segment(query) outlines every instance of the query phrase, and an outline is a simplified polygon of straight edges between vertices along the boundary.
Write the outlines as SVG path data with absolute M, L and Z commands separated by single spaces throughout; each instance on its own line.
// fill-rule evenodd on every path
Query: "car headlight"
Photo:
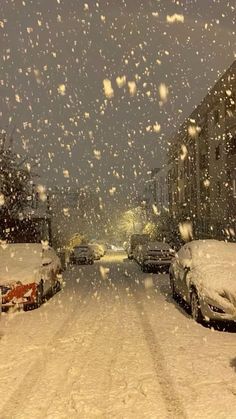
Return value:
M 214 312 L 221 314 L 225 314 L 225 311 L 222 309 L 211 304 L 208 304 L 209 308 Z

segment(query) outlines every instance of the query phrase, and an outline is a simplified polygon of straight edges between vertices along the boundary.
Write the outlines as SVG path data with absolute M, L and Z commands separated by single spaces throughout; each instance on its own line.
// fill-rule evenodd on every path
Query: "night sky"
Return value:
M 6 129 L 9 135 L 14 128 L 14 150 L 36 161 L 36 170 L 41 176 L 40 183 L 49 186 L 69 185 L 73 188 L 88 186 L 109 202 L 126 204 L 144 179 L 148 178 L 147 172 L 165 163 L 165 152 L 170 136 L 206 94 L 207 90 L 234 60 L 236 56 L 236 47 L 234 30 L 236 10 L 234 0 L 188 0 L 182 1 L 160 0 L 143 1 L 135 0 L 123 1 L 37 0 L 2 0 L 0 8 L 0 41 L 2 57 L 0 65 L 0 129 Z M 103 87 L 104 79 L 110 80 L 113 89 L 111 97 L 106 97 Z M 117 77 L 124 77 L 123 81 L 116 81 Z

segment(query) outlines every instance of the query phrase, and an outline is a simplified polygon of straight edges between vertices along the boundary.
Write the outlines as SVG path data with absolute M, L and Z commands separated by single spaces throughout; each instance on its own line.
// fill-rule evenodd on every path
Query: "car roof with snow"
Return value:
M 236 243 L 227 242 L 208 239 L 209 240 L 195 240 L 187 244 L 186 247 L 190 249 L 192 259 L 194 263 L 209 264 L 209 261 L 214 262 L 220 261 L 225 263 L 229 263 L 236 262 Z
M 205 292 L 205 294 L 212 298 L 216 298 L 216 291 L 222 295 L 226 295 L 231 296 L 228 298 L 236 298 L 236 243 L 231 243 L 210 239 L 208 240 L 195 240 L 187 244 L 181 249 L 185 250 L 181 256 L 182 261 L 186 258 L 186 266 L 190 262 L 191 270 L 191 279 L 195 285 Z

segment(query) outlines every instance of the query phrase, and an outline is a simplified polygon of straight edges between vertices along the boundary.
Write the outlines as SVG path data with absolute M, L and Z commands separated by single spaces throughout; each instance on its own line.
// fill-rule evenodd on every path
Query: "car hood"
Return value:
M 38 245 L 26 245 L 21 244 L 17 245 L 9 245 L 4 248 L 0 247 L 0 285 L 11 285 L 19 281 L 24 284 L 34 282 L 38 282 L 40 279 L 40 275 L 42 268 L 42 246 Z
M 236 263 L 226 264 L 222 263 L 215 263 L 214 266 L 200 266 L 192 268 L 189 276 L 190 281 L 195 284 L 197 288 L 204 297 L 214 301 L 225 308 L 229 308 L 233 305 L 236 312 Z
M 8 285 L 10 286 L 18 282 L 22 282 L 20 283 L 25 284 L 36 282 L 40 282 L 41 276 L 40 272 L 42 271 L 42 267 L 39 265 L 35 265 L 29 264 L 27 268 L 20 266 L 16 266 L 12 267 L 7 271 L 1 271 L 0 276 L 0 286 L 3 285 Z

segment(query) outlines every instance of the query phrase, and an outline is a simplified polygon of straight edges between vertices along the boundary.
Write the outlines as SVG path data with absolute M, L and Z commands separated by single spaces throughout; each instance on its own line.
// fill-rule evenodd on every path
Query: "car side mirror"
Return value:
M 47 266 L 51 264 L 52 263 L 52 259 L 50 258 L 44 258 L 42 262 L 43 267 L 44 266 Z

